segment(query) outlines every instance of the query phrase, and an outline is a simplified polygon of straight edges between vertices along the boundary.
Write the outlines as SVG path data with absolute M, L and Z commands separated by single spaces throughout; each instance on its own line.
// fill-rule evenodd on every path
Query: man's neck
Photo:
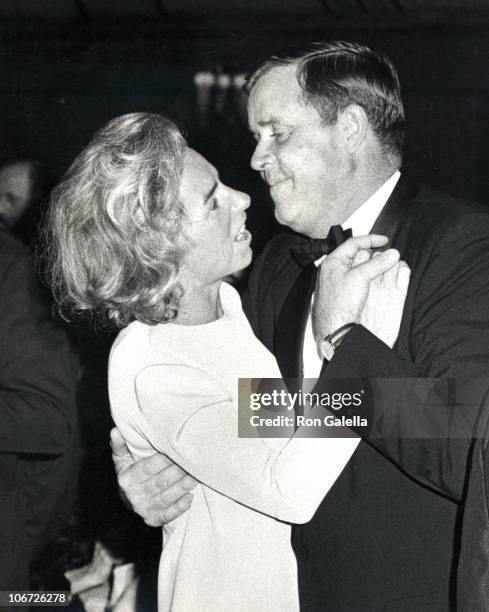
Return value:
M 388 165 L 384 164 L 376 168 L 369 168 L 369 171 L 362 172 L 358 172 L 350 184 L 345 194 L 345 203 L 343 208 L 344 214 L 340 224 L 344 224 L 345 221 L 380 189 L 385 182 L 399 169 L 393 165 Z
M 392 193 L 396 186 L 400 176 L 400 173 L 397 169 L 373 194 L 342 223 L 343 229 L 351 229 L 354 236 L 358 236 L 366 234 L 370 232 L 378 217 L 388 201 Z

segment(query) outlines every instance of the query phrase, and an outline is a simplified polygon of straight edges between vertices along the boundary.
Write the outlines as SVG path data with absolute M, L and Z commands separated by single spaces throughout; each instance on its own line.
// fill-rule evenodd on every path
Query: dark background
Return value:
M 224 180 L 250 193 L 255 205 L 250 215 L 257 251 L 273 231 L 271 207 L 266 191 L 248 167 L 253 144 L 247 133 L 242 97 L 236 88 L 208 90 L 210 98 L 206 113 L 199 115 L 194 75 L 204 70 L 232 76 L 247 71 L 274 50 L 316 40 L 341 38 L 367 43 L 389 54 L 399 71 L 407 113 L 406 169 L 415 176 L 455 194 L 484 201 L 489 200 L 489 181 L 486 176 L 489 103 L 489 1 L 481 0 L 134 0 L 2 0 L 0 11 L 0 39 L 1 101 L 0 136 L 5 153 L 40 156 L 58 177 L 99 127 L 112 117 L 131 111 L 151 111 L 166 114 L 185 127 L 191 143 L 218 167 Z

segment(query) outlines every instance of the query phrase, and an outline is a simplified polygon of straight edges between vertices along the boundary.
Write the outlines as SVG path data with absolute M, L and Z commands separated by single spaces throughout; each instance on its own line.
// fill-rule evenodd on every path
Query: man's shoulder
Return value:
M 25 261 L 28 257 L 28 248 L 10 233 L 7 230 L 0 228 L 0 265 L 4 266 L 6 262 Z
M 411 213 L 418 214 L 430 218 L 440 226 L 444 226 L 461 223 L 471 223 L 484 222 L 489 220 L 489 206 L 475 201 L 454 196 L 426 184 L 422 184 L 417 194 L 412 202 Z
M 42 286 L 32 258 L 27 247 L 21 242 L 7 231 L 0 229 L 0 280 L 2 283 L 8 283 L 11 288 L 15 288 L 16 291 L 28 287 L 32 298 L 38 293 Z
M 406 249 L 417 252 L 421 246 L 424 253 L 442 252 L 453 249 L 453 245 L 457 244 L 461 248 L 479 238 L 485 242 L 489 240 L 489 207 L 481 203 L 453 196 L 428 185 L 421 185 L 417 193 L 409 203 L 403 214 L 399 235 L 394 246 L 402 248 L 403 243 L 410 245 Z

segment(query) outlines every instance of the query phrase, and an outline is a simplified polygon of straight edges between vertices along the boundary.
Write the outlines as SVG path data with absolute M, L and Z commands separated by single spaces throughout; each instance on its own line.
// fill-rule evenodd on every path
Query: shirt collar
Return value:
M 386 182 L 357 209 L 352 214 L 342 225 L 342 229 L 351 229 L 353 236 L 359 236 L 368 234 L 373 226 L 376 220 L 385 206 L 397 183 L 401 175 L 399 170 L 396 170 Z M 323 256 L 314 262 L 315 266 L 319 266 L 325 256 Z
M 342 229 L 352 229 L 353 236 L 358 236 L 365 235 L 369 233 L 379 215 L 386 204 L 396 185 L 400 177 L 400 171 L 396 170 L 387 181 L 355 211 L 352 214 L 342 225 Z

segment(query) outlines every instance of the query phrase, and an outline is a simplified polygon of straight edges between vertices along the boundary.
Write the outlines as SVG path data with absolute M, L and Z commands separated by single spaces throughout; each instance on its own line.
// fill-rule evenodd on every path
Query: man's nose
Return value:
M 250 162 L 252 169 L 259 171 L 264 171 L 271 161 L 271 157 L 272 157 L 267 144 L 263 141 L 259 141 L 256 145 L 255 149 Z

